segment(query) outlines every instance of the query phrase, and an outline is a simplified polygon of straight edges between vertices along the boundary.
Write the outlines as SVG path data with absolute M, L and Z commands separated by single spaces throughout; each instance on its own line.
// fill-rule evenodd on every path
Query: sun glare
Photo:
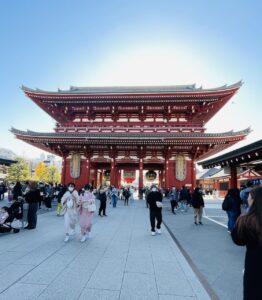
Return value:
M 129 50 L 119 55 L 115 55 L 104 57 L 88 85 L 104 85 L 108 86 L 123 85 L 168 85 L 191 84 L 196 83 L 198 86 L 203 84 L 208 85 L 217 84 L 217 83 L 213 75 L 209 74 L 209 69 L 202 65 L 200 57 L 194 57 L 185 51 L 179 50 L 173 47 L 169 48 L 164 48 L 149 47 L 145 48 Z

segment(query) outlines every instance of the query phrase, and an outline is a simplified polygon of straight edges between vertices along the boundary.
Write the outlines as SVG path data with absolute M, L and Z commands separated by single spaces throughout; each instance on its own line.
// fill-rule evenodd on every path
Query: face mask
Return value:
M 156 188 L 152 188 L 152 191 L 155 192 L 158 190 Z
M 68 189 L 71 193 L 74 189 L 73 187 L 69 187 Z

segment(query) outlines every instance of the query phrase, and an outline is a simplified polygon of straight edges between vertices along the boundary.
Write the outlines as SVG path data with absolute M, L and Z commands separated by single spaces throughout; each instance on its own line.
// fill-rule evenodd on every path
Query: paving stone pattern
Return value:
M 0 236 L 0 268 L 1 272 L 0 287 L 0 300 L 6 299 L 10 300 L 53 299 L 57 300 L 88 299 L 119 299 L 123 300 L 156 299 L 164 300 L 179 299 L 210 299 L 207 293 L 190 267 L 166 229 L 162 226 L 162 235 L 150 236 L 150 230 L 148 212 L 143 201 L 134 201 L 127 208 L 120 200 L 117 208 L 108 208 L 108 217 L 102 217 L 95 216 L 93 229 L 90 238 L 84 243 L 80 243 L 79 227 L 76 234 L 67 244 L 63 242 L 64 234 L 63 217 L 57 217 L 54 212 L 38 215 L 37 230 L 23 230 L 17 234 L 9 233 Z

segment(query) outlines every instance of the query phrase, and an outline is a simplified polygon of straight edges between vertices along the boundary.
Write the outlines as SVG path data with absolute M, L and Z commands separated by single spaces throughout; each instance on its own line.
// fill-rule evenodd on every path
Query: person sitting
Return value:
M 3 207 L 1 208 L 0 209 L 0 225 L 4 224 L 7 219 L 9 216 L 8 212 L 8 208 L 7 207 Z

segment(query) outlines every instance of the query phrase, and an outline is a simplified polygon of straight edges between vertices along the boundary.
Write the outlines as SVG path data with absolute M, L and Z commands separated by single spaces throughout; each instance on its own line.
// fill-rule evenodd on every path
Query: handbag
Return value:
M 156 201 L 156 205 L 158 208 L 162 208 L 163 206 L 162 202 L 158 201 Z
M 11 227 L 15 229 L 19 229 L 22 228 L 22 222 L 19 220 L 16 219 L 11 222 Z
M 89 207 L 87 207 L 89 212 L 95 212 L 96 210 L 96 204 L 94 203 L 92 203 L 87 206 Z
M 66 203 L 68 209 L 69 208 L 73 208 L 74 204 L 73 199 L 71 198 L 69 199 L 68 199 Z

